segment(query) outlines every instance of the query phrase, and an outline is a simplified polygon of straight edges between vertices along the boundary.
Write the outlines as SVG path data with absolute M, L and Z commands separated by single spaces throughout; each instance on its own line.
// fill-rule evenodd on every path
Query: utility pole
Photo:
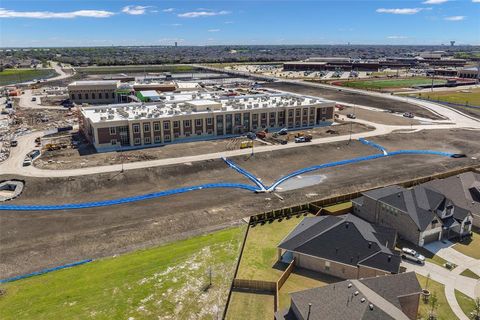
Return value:
M 310 318 L 311 312 L 311 308 L 312 304 L 310 302 L 308 305 L 308 309 L 307 320 L 311 319 Z

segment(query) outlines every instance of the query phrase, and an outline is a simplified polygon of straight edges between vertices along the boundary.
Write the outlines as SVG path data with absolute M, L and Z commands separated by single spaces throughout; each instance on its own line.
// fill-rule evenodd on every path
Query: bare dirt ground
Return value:
M 39 159 L 35 161 L 34 165 L 40 168 L 49 169 L 60 169 L 89 167 L 102 165 L 115 164 L 140 161 L 189 156 L 239 149 L 242 141 L 249 141 L 246 137 L 240 137 L 236 138 L 211 140 L 165 145 L 152 148 L 119 152 L 96 153 L 93 147 L 89 145 L 81 144 L 76 149 L 68 148 L 50 151 L 44 151 Z M 361 132 L 366 132 L 374 129 L 362 124 L 354 123 L 352 127 L 348 124 L 341 124 L 333 126 L 323 127 L 319 127 L 302 131 L 305 133 L 310 134 L 315 138 L 331 136 L 327 131 L 334 130 L 336 135 L 345 135 L 349 133 L 351 129 L 353 134 Z M 267 143 L 260 141 L 255 141 L 255 149 L 271 144 L 277 144 L 280 142 L 270 139 L 272 133 L 268 133 Z M 294 136 L 296 132 L 292 132 L 289 143 L 294 143 Z M 285 140 L 286 136 L 280 136 L 279 139 Z M 74 134 L 74 139 L 80 139 Z
M 257 194 L 242 190 L 222 189 L 204 190 L 128 204 L 81 210 L 70 210 L 46 212 L 22 212 L 0 211 L 0 278 L 16 275 L 83 259 L 107 256 L 162 243 L 213 230 L 236 222 L 241 218 L 260 212 L 306 202 L 332 195 L 378 186 L 478 163 L 470 158 L 457 159 L 435 156 L 398 156 L 327 169 L 315 172 L 327 176 L 321 184 L 282 193 L 283 201 L 272 194 Z M 226 166 L 221 159 L 195 163 L 128 171 L 123 174 L 110 173 L 70 178 L 42 178 L 1 176 L 0 180 L 11 178 L 20 178 L 26 181 L 25 192 L 10 204 L 47 204 L 91 201 L 136 195 L 184 186 L 216 181 L 234 181 L 249 183 L 245 178 Z M 239 157 L 232 159 L 268 183 L 297 168 L 379 152 L 355 141 L 347 146 L 345 142 L 314 146 L 255 155 L 251 157 Z M 480 157 L 480 140 L 476 131 L 448 130 L 438 130 L 408 134 L 397 133 L 371 139 L 393 150 L 401 148 L 420 149 L 430 148 L 465 153 L 469 156 Z
M 281 82 L 275 82 L 273 83 L 269 83 L 263 84 L 264 87 L 308 95 L 321 97 L 335 101 L 362 105 L 391 111 L 399 113 L 410 112 L 422 117 L 436 120 L 441 118 L 427 110 L 408 103 L 386 99 L 378 97 L 374 97 L 357 93 L 347 92 L 341 89 L 336 89 L 318 88 L 297 84 L 293 84 Z
M 387 112 L 374 111 L 361 108 L 356 108 L 345 106 L 345 109 L 337 111 L 337 113 L 342 115 L 346 115 L 350 113 L 355 113 L 356 117 L 360 119 L 372 122 L 377 123 L 388 125 L 411 125 L 420 124 L 420 121 L 413 119 L 409 119 L 401 116 L 393 115 Z

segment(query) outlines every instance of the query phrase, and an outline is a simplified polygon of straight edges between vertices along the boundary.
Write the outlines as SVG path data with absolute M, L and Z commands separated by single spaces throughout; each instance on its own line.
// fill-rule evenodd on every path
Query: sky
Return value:
M 453 39 L 458 44 L 480 45 L 480 0 L 413 0 L 403 1 L 381 0 L 372 1 L 354 0 L 293 0 L 191 1 L 87 0 L 1 0 L 0 5 L 0 47 L 9 47 L 145 45 L 172 45 L 176 42 L 180 45 L 253 45 L 270 44 L 274 45 L 315 44 L 419 44 L 447 44 Z

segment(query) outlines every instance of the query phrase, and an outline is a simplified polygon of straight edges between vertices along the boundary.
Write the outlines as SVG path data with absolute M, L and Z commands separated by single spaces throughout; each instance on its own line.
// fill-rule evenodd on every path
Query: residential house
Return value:
M 454 204 L 470 211 L 473 216 L 473 225 L 480 228 L 480 174 L 473 172 L 467 172 L 443 179 L 436 179 L 423 184 L 424 187 L 430 188 L 442 194 L 446 197 L 452 200 Z
M 286 263 L 295 258 L 295 266 L 327 274 L 344 279 L 352 279 L 398 273 L 400 267 L 401 257 L 394 249 L 396 242 L 396 231 L 390 228 L 375 226 L 351 214 L 336 216 L 321 216 L 304 218 L 300 224 L 278 245 L 278 258 Z
M 400 237 L 420 246 L 435 241 L 470 235 L 473 216 L 470 211 L 454 204 L 451 200 L 440 193 L 424 186 L 419 186 L 409 189 L 398 186 L 390 186 L 384 188 L 376 189 L 363 193 L 363 196 L 353 200 L 353 213 L 358 216 L 372 223 L 396 229 Z
M 347 280 L 322 287 L 291 293 L 291 304 L 289 309 L 278 311 L 275 315 L 275 320 L 345 320 L 365 320 L 369 319 L 382 320 L 413 320 L 417 318 L 421 288 L 414 272 L 355 280 Z

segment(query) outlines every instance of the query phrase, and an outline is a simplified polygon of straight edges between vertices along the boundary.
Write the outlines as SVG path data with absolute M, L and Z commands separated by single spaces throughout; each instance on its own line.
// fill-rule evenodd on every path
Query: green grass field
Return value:
M 233 291 L 225 319 L 231 320 L 258 319 L 273 319 L 274 315 L 274 294 L 241 292 L 237 291 Z
M 7 294 L 0 296 L 0 316 L 2 320 L 17 319 L 156 319 L 160 316 L 166 319 L 213 319 L 223 311 L 245 228 L 237 227 L 149 249 L 138 251 L 112 258 L 101 259 L 88 264 L 2 285 Z M 209 267 L 212 271 L 212 287 L 203 291 L 208 282 Z
M 195 68 L 187 65 L 126 65 L 124 66 L 100 66 L 84 67 L 80 67 L 76 68 L 77 71 L 82 73 L 89 74 L 105 74 L 124 73 L 165 72 L 191 72 L 196 70 Z
M 324 210 L 326 210 L 330 212 L 335 212 L 344 210 L 353 208 L 352 207 L 352 202 L 351 201 L 340 203 L 330 206 L 324 207 Z
M 453 320 L 458 319 L 451 309 L 447 301 L 445 294 L 444 285 L 433 280 L 429 278 L 428 285 L 428 289 L 431 293 L 435 292 L 437 296 L 438 302 L 438 306 L 436 310 L 437 320 Z M 427 320 L 430 310 L 430 306 L 427 302 L 426 304 L 421 298 L 419 306 L 419 314 L 418 319 Z M 417 274 L 417 278 L 419 281 L 422 288 L 426 288 L 426 282 L 427 278 Z
M 451 91 L 442 91 L 426 92 L 410 95 L 418 98 L 422 98 L 430 100 L 441 101 L 451 103 L 467 105 L 474 106 L 480 106 L 480 89 L 476 88 L 477 89 L 470 89 Z
M 408 88 L 417 85 L 427 84 L 431 84 L 431 79 L 424 77 L 414 77 L 410 78 L 390 79 L 368 80 L 363 80 L 345 81 L 341 83 L 342 86 L 356 88 L 360 89 L 379 90 L 385 89 L 404 88 Z M 434 80 L 434 84 L 441 84 L 447 82 L 444 80 Z
M 476 259 L 480 259 L 480 236 L 479 229 L 474 228 L 476 229 L 472 229 L 473 233 L 471 240 L 467 240 L 464 242 L 460 242 L 454 245 L 453 248 L 458 251 L 466 255 Z
M 475 301 L 471 298 L 461 292 L 457 290 L 455 290 L 455 296 L 457 301 L 465 315 L 469 316 L 470 314 L 474 309 L 475 305 Z
M 6 69 L 0 72 L 0 84 L 1 86 L 31 81 L 35 79 L 43 79 L 50 78 L 56 75 L 56 72 L 52 69 Z
M 239 269 L 237 274 L 237 278 L 244 279 L 250 279 L 269 281 L 277 281 L 280 276 L 283 272 L 283 269 L 277 269 L 273 267 L 277 260 L 277 246 L 286 235 L 303 219 L 303 214 L 299 219 L 295 216 L 289 219 L 284 219 L 281 221 L 276 220 L 271 223 L 260 224 L 250 228 L 246 243 L 243 251 Z
M 480 276 L 475 273 L 471 270 L 469 269 L 464 270 L 461 274 L 460 272 L 460 275 L 471 278 L 476 280 L 480 279 Z

